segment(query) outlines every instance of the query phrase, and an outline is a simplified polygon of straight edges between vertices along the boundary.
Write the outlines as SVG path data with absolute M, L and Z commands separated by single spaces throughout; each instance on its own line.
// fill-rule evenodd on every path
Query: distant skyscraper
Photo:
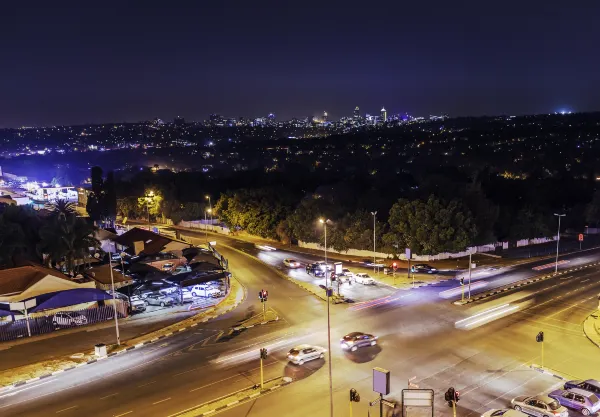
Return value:
M 328 115 L 326 111 L 324 111 L 323 116 L 323 122 L 326 122 L 327 120 Z
M 383 123 L 387 121 L 387 112 L 385 108 L 383 107 L 382 106 L 381 113 L 381 119 Z
M 360 113 L 359 108 L 357 105 L 354 110 L 354 118 L 358 118 L 360 117 Z

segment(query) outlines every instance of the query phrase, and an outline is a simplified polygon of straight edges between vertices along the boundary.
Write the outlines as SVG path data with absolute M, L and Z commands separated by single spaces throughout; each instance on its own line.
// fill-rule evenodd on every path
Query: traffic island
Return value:
M 207 416 L 244 403 L 268 394 L 278 389 L 291 383 L 292 379 L 288 377 L 278 377 L 264 382 L 262 390 L 259 384 L 254 385 L 219 398 L 182 411 L 178 413 L 170 415 L 169 417 L 200 417 Z
M 241 331 L 255 326 L 264 325 L 273 322 L 279 321 L 279 315 L 274 309 L 270 308 L 263 313 L 260 313 L 241 322 L 232 328 L 235 331 Z
M 114 345 L 106 345 L 106 356 L 97 356 L 95 350 L 87 353 L 76 353 L 56 359 L 44 361 L 6 370 L 0 373 L 0 392 L 8 390 L 77 368 L 104 360 L 116 355 L 120 355 L 130 351 L 166 338 L 178 333 L 195 327 L 199 324 L 206 322 L 229 312 L 235 308 L 245 299 L 246 293 L 245 289 L 236 279 L 232 278 L 230 292 L 219 304 L 182 321 L 153 332 L 122 342 L 120 346 Z
M 591 314 L 584 320 L 583 325 L 583 331 L 586 337 L 595 345 L 600 348 L 600 309 Z

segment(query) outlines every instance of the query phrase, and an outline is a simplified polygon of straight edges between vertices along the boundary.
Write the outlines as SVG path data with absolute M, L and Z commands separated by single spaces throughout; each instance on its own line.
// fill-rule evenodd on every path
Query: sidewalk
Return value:
M 97 361 L 93 350 L 95 344 L 105 342 L 109 356 L 124 353 L 129 350 L 148 344 L 204 322 L 231 311 L 245 299 L 245 289 L 236 279 L 232 279 L 230 293 L 217 305 L 206 310 L 192 312 L 185 317 L 175 314 L 170 319 L 156 323 L 142 329 L 121 331 L 121 346 L 114 345 L 115 337 L 114 325 L 102 330 L 105 340 L 98 340 L 99 332 L 94 330 L 89 335 L 82 332 L 74 332 L 66 339 L 62 337 L 49 338 L 16 345 L 17 347 L 1 351 L 2 358 L 0 372 L 0 390 L 5 386 L 17 383 L 21 384 L 27 380 L 38 379 L 53 373 L 60 372 Z
M 600 348 L 600 310 L 596 310 L 585 319 L 583 323 L 583 331 L 586 337 L 595 345 Z

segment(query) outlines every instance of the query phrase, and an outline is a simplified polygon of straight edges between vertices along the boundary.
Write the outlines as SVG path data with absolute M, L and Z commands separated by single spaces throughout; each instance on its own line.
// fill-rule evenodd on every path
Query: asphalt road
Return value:
M 389 297 L 372 302 L 332 306 L 332 356 L 335 416 L 348 416 L 348 388 L 356 388 L 364 399 L 353 407 L 356 415 L 366 415 L 367 401 L 375 397 L 371 390 L 371 371 L 374 365 L 389 369 L 392 375 L 392 391 L 389 398 L 398 400 L 410 377 L 421 387 L 434 389 L 436 393 L 435 415 L 449 415 L 450 411 L 440 398 L 450 385 L 461 391 L 458 415 L 477 415 L 490 408 L 506 406 L 514 395 L 544 393 L 559 383 L 556 379 L 529 369 L 527 363 L 541 363 L 540 346 L 534 337 L 540 329 L 546 333 L 544 365 L 578 377 L 600 377 L 600 351 L 581 334 L 581 320 L 598 304 L 594 297 L 600 290 L 599 270 L 590 268 L 570 275 L 555 278 L 483 303 L 458 308 L 438 295 L 443 286 L 392 292 Z M 249 297 L 239 308 L 199 329 L 185 332 L 119 357 L 115 357 L 0 394 L 0 415 L 15 416 L 61 415 L 128 416 L 144 415 L 166 416 L 258 382 L 258 348 L 267 347 L 270 353 L 265 370 L 266 378 L 285 374 L 298 380 L 290 386 L 222 413 L 229 416 L 323 416 L 327 415 L 329 401 L 326 362 L 321 360 L 298 366 L 287 364 L 284 353 L 296 343 L 310 343 L 327 347 L 325 303 L 278 276 L 268 267 L 238 253 L 218 248 L 229 259 L 231 269 L 247 288 Z M 259 311 L 260 304 L 254 295 L 262 288 L 269 288 L 269 305 L 283 318 L 279 322 L 253 328 L 233 337 L 228 335 L 233 325 Z M 356 330 L 374 333 L 380 337 L 378 345 L 347 354 L 339 348 L 339 337 Z M 496 317 L 489 323 L 481 322 L 469 329 L 456 327 L 456 322 L 504 304 L 518 306 L 508 317 Z

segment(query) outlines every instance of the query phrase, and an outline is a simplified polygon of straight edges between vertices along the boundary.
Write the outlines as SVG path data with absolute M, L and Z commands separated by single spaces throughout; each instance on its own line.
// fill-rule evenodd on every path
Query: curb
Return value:
M 244 403 L 250 400 L 269 394 L 278 389 L 293 383 L 293 380 L 288 382 L 284 381 L 267 389 L 262 390 L 233 401 L 224 405 L 218 407 L 199 414 L 194 414 L 194 417 L 202 417 L 215 414 L 229 408 L 231 408 Z M 193 408 L 176 413 L 168 417 L 183 416 L 205 405 L 222 400 L 235 394 L 248 389 L 252 387 L 249 387 L 232 393 Z M 282 377 L 278 377 L 271 380 L 272 381 Z
M 528 367 L 539 372 L 543 374 L 549 375 L 560 380 L 566 381 L 568 379 L 562 376 L 551 372 L 546 369 L 545 369 L 538 365 L 534 364 L 533 364 Z
M 578 271 L 586 268 L 600 265 L 600 262 L 596 262 L 594 263 L 588 264 L 567 270 L 561 271 L 555 274 L 544 275 L 533 278 L 528 279 L 514 283 L 504 287 L 500 287 L 492 291 L 480 296 L 474 297 L 469 300 L 461 301 L 456 301 L 452 304 L 459 305 L 464 305 L 468 304 L 506 292 L 518 288 L 565 274 L 572 272 Z
M 197 322 L 192 323 L 188 326 L 175 330 L 171 332 L 151 339 L 147 341 L 141 342 L 112 353 L 73 366 L 26 380 L 19 381 L 15 383 L 1 387 L 0 388 L 0 393 L 14 389 L 18 387 L 50 377 L 68 371 L 88 365 L 96 363 L 114 356 L 117 356 L 156 342 L 189 329 L 196 327 L 200 323 L 205 323 L 229 312 L 236 308 L 245 298 L 245 295 L 240 301 L 217 315 L 212 315 L 205 317 Z M 240 284 L 240 285 L 245 293 L 245 288 Z

